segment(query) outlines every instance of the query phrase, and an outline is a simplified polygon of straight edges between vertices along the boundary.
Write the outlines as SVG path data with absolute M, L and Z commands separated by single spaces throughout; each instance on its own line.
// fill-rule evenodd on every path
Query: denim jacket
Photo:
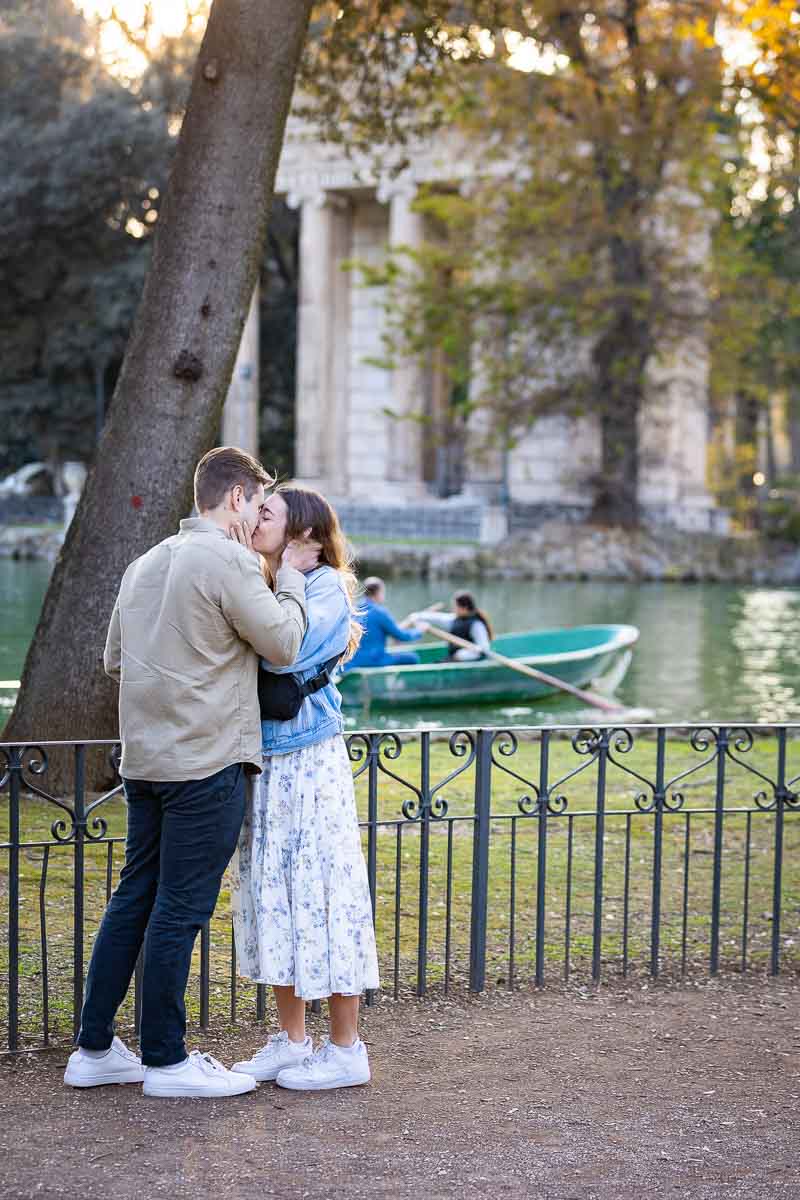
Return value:
M 346 593 L 339 573 L 333 567 L 321 566 L 306 575 L 307 628 L 297 658 L 290 667 L 276 667 L 262 659 L 260 666 L 277 674 L 295 673 L 302 682 L 311 678 L 326 661 L 345 652 L 349 639 L 350 610 Z M 296 717 L 288 721 L 262 720 L 262 747 L 264 756 L 288 753 L 342 733 L 344 724 L 341 714 L 341 697 L 334 684 L 329 684 L 305 698 Z

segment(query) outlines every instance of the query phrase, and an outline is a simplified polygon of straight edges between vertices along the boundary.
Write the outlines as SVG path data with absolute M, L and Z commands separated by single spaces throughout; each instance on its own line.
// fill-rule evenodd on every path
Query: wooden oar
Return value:
M 484 656 L 512 670 L 543 683 L 554 689 L 566 692 L 586 703 L 610 712 L 619 713 L 622 707 L 605 698 L 583 690 L 544 672 L 509 658 L 490 649 L 478 648 L 475 644 L 432 625 L 423 624 L 419 626 L 422 630 L 454 645 L 472 651 L 479 649 Z

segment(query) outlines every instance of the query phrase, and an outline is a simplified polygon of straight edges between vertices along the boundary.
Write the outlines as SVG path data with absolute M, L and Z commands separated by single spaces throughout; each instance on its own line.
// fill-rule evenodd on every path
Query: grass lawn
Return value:
M 422 823 L 403 819 L 401 808 L 420 784 L 421 746 L 416 738 L 404 743 L 399 757 L 381 761 L 400 781 L 381 771 L 378 776 L 377 879 L 377 931 L 385 990 L 415 988 L 420 940 L 420 852 L 427 839 L 429 865 L 426 986 L 439 991 L 445 983 L 446 950 L 449 945 L 448 982 L 461 985 L 468 978 L 474 814 L 474 763 L 436 793 L 447 801 L 446 819 Z M 21 851 L 20 912 L 20 1020 L 24 1042 L 39 1043 L 43 1024 L 42 920 L 47 926 L 50 1036 L 61 1041 L 72 1033 L 73 846 L 53 845 L 50 828 L 60 811 L 40 798 L 25 797 L 22 815 L 22 841 L 50 843 Z M 677 737 L 666 745 L 666 779 L 691 771 L 679 786 L 685 799 L 680 810 L 663 815 L 661 971 L 673 975 L 681 971 L 684 938 L 687 971 L 708 970 L 714 849 L 714 799 L 717 767 L 712 748 L 700 753 Z M 649 790 L 622 768 L 655 779 L 656 741 L 640 737 L 630 752 L 614 752 L 607 769 L 602 892 L 602 962 L 607 976 L 621 972 L 625 932 L 630 971 L 640 973 L 649 967 L 655 818 L 636 809 L 635 795 Z M 544 945 L 546 980 L 563 977 L 565 970 L 567 909 L 570 923 L 569 967 L 577 978 L 590 979 L 595 879 L 597 764 L 578 754 L 567 739 L 551 739 L 549 781 L 554 782 L 585 766 L 555 791 L 568 797 L 565 812 L 547 817 Z M 495 765 L 492 770 L 486 986 L 505 986 L 534 978 L 539 819 L 522 811 L 518 803 L 532 788 Z M 745 905 L 747 896 L 746 964 L 763 971 L 770 955 L 776 814 L 757 810 L 753 799 L 764 783 L 743 766 L 725 759 L 725 815 L 722 824 L 720 954 L 723 968 L 741 968 Z M 101 806 L 111 840 L 85 846 L 84 942 L 87 960 L 106 898 L 124 858 L 125 804 L 119 797 Z M 800 809 L 785 812 L 781 934 L 783 963 L 788 967 L 800 963 Z M 230 1021 L 232 944 L 228 894 L 224 890 L 210 929 L 210 1014 L 215 1026 Z M 540 742 L 530 739 L 508 758 L 495 751 L 495 759 L 532 783 L 539 781 Z M 776 776 L 775 738 L 763 736 L 738 757 L 772 781 Z M 430 779 L 433 787 L 466 762 L 452 753 L 445 739 L 431 744 Z M 256 986 L 237 980 L 237 1014 L 248 1019 L 255 1011 Z M 0 1023 L 7 1021 L 7 936 L 0 947 Z M 199 947 L 188 1002 L 193 1021 L 199 1016 Z M 788 742 L 787 779 L 800 775 L 800 741 Z M 355 783 L 360 819 L 367 820 L 367 773 Z M 0 797 L 0 842 L 8 838 L 8 796 Z M 0 891 L 8 895 L 7 850 L 0 873 Z M 122 1023 L 132 1022 L 131 998 Z

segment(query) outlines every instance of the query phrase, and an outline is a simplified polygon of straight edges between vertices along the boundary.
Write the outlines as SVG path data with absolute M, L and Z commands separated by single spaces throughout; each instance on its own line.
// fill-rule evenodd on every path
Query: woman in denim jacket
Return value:
M 304 699 L 296 718 L 262 721 L 264 766 L 248 806 L 234 863 L 232 897 L 239 968 L 247 978 L 273 986 L 281 1029 L 251 1059 L 232 1068 L 293 1089 L 321 1089 L 366 1083 L 370 1077 L 367 1052 L 356 1031 L 361 991 L 379 986 L 371 903 L 356 810 L 351 767 L 342 733 L 341 698 L 331 682 Z M 263 557 L 268 575 L 273 575 L 287 541 L 304 534 L 321 545 L 320 566 L 306 575 L 307 630 L 297 658 L 290 669 L 261 664 L 275 674 L 290 671 L 305 682 L 332 659 L 351 655 L 362 632 L 354 617 L 355 578 L 336 514 L 320 494 L 309 490 L 280 486 L 265 503 L 251 544 Z M 315 1053 L 305 1030 L 305 1001 L 329 997 L 330 1035 Z

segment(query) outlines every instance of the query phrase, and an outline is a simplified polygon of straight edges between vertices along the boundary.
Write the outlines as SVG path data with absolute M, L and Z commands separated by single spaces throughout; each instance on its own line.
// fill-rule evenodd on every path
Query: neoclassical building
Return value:
M 453 446 L 426 435 L 426 425 L 386 414 L 425 414 L 436 425 L 448 400 L 437 372 L 409 365 L 390 372 L 368 362 L 383 355 L 384 302 L 379 288 L 362 286 L 358 272 L 342 268 L 350 260 L 377 264 L 390 244 L 416 245 L 425 239 L 424 218 L 411 207 L 418 187 L 424 183 L 459 184 L 472 173 L 468 155 L 449 152 L 445 138 L 418 150 L 411 166 L 398 176 L 377 174 L 369 164 L 353 162 L 340 147 L 319 141 L 309 128 L 290 120 L 275 188 L 300 214 L 300 284 L 296 416 L 296 475 L 301 482 L 321 489 L 343 509 L 351 533 L 456 536 L 495 540 L 507 530 L 559 512 L 579 518 L 591 505 L 591 479 L 598 467 L 600 440 L 595 420 L 553 416 L 539 419 L 509 455 L 473 456 L 462 442 Z M 705 485 L 708 435 L 708 352 L 701 338 L 687 338 L 669 360 L 653 366 L 651 393 L 642 417 L 639 484 L 642 509 L 653 519 L 691 529 L 712 529 L 719 518 Z M 691 253 L 702 256 L 709 250 L 705 234 Z

